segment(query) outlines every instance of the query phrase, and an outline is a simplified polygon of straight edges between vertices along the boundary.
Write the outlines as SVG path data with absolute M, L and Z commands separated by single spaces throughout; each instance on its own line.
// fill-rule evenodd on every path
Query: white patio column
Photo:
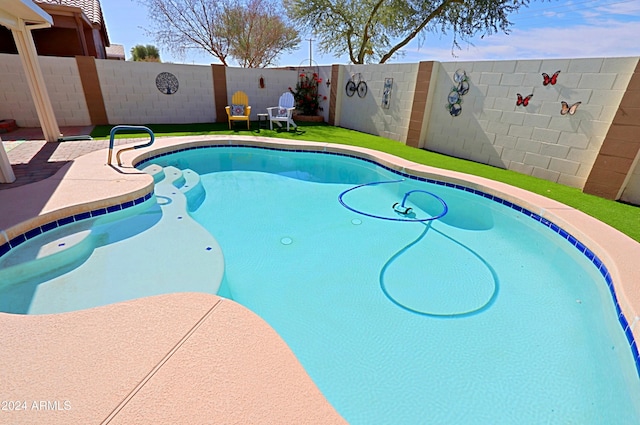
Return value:
M 59 128 L 56 121 L 39 65 L 37 54 L 30 30 L 50 27 L 53 23 L 52 17 L 35 4 L 32 0 L 0 0 L 0 25 L 4 26 L 11 30 L 25 71 L 30 89 L 46 140 L 51 141 L 57 141 L 60 135 Z M 3 146 L 0 141 L 0 183 L 10 183 L 16 179 Z
M 15 181 L 15 175 L 13 171 L 7 155 L 0 137 L 0 183 L 11 183 Z
M 11 30 L 27 79 L 30 90 L 46 141 L 57 141 L 60 136 L 59 128 L 53 110 L 39 65 L 38 58 L 31 31 L 37 29 L 50 27 L 53 23 L 52 17 L 31 0 L 0 0 L 0 24 Z
M 48 26 L 47 24 L 33 25 L 26 25 L 23 19 L 18 18 L 18 29 L 11 28 L 12 32 L 23 67 L 26 74 L 28 83 L 45 138 L 47 142 L 57 141 L 61 135 L 55 116 L 44 80 L 39 64 L 37 53 L 31 32 L 32 29 L 42 28 Z

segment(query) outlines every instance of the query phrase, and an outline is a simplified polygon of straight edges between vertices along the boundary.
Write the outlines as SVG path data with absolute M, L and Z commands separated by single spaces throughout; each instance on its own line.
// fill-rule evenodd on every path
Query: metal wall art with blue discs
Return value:
M 448 96 L 448 101 L 447 108 L 452 116 L 459 116 L 462 110 L 461 103 L 462 105 L 462 96 L 466 95 L 469 91 L 469 79 L 465 70 L 457 69 L 453 77 L 454 81 L 457 84 L 451 90 Z
M 156 86 L 160 92 L 169 95 L 173 94 L 178 91 L 179 85 L 178 79 L 172 73 L 166 72 L 160 72 L 156 78 Z

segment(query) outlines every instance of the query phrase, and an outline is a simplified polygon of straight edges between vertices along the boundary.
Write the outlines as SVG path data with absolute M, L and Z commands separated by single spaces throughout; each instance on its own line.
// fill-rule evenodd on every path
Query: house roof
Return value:
M 35 0 L 37 4 L 41 5 L 45 10 L 51 14 L 57 14 L 59 10 L 67 8 L 79 10 L 82 12 L 84 22 L 90 26 L 98 27 L 103 36 L 105 44 L 105 47 L 110 45 L 108 34 L 106 29 L 106 25 L 104 21 L 100 0 Z
M 117 58 L 123 60 L 125 60 L 125 53 L 124 46 L 119 44 L 112 44 L 108 47 L 106 47 L 106 51 L 108 59 L 109 58 Z
M 65 6 L 80 8 L 87 17 L 93 24 L 97 24 L 101 26 L 104 24 L 102 11 L 100 1 L 98 0 L 36 0 L 37 3 Z

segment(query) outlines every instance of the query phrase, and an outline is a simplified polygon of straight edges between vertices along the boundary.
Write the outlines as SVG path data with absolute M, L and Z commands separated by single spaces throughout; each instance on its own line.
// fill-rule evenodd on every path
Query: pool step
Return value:
M 87 223 L 77 223 L 66 230 L 68 234 L 64 235 L 59 231 L 54 231 L 44 236 L 46 242 L 41 245 L 35 244 L 23 244 L 14 251 L 12 256 L 6 256 L 0 264 L 0 289 L 5 297 L 11 297 L 11 291 L 5 293 L 2 282 L 26 282 L 47 274 L 52 275 L 65 273 L 83 263 L 93 252 L 95 244 L 91 229 L 87 227 Z M 25 262 L 30 262 L 32 266 L 24 267 Z M 3 306 L 2 311 L 7 311 Z
M 143 171 L 153 176 L 156 187 L 156 194 L 164 193 L 175 195 L 175 189 L 178 189 L 184 195 L 186 203 L 186 210 L 191 211 L 196 209 L 201 205 L 205 198 L 206 194 L 205 190 L 201 182 L 200 175 L 191 169 L 182 170 L 173 166 L 163 167 L 153 164 L 143 169 Z M 174 189 L 168 192 L 167 189 L 161 190 L 159 189 L 164 186 L 169 186 Z
M 142 169 L 142 171 L 152 176 L 155 184 L 159 183 L 161 181 L 166 177 L 165 173 L 164 168 L 159 165 L 155 164 L 152 164 Z
M 165 177 L 163 181 L 171 184 L 177 188 L 181 188 L 185 183 L 186 181 L 183 174 L 183 171 L 175 167 L 171 166 L 166 166 L 168 167 L 164 167 L 164 171 Z
M 193 211 L 199 207 L 205 199 L 206 193 L 199 174 L 190 169 L 183 170 L 183 176 L 186 182 L 179 188 L 185 195 L 187 199 L 187 204 L 189 211 Z
M 169 166 L 163 167 L 156 164 L 152 164 L 142 169 L 142 171 L 152 176 L 156 185 L 160 184 L 161 182 L 170 184 L 181 191 L 186 197 L 188 210 L 192 211 L 198 208 L 204 200 L 206 193 L 204 188 L 201 182 L 200 175 L 191 169 L 186 169 L 182 170 L 173 166 Z
M 188 215 L 188 207 L 193 208 L 205 193 L 197 173 L 190 170 L 179 170 L 174 167 L 149 166 L 144 169 L 155 179 L 155 199 L 124 210 L 70 223 L 37 236 L 0 257 L 0 312 L 40 314 L 69 311 L 122 301 L 139 297 L 179 291 L 216 293 L 224 274 L 224 259 L 220 246 L 213 236 Z M 198 267 L 184 267 L 196 263 Z M 160 265 L 156 258 L 164 259 Z

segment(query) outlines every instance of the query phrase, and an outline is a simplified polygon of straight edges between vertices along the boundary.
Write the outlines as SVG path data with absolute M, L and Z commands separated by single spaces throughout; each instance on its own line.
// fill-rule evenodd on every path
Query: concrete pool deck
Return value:
M 81 311 L 53 315 L 25 316 L 0 313 L 0 327 L 4 330 L 0 358 L 5 367 L 0 378 L 0 400 L 25 403 L 25 410 L 0 411 L 1 422 L 22 423 L 345 423 L 336 411 L 328 404 L 284 342 L 261 318 L 230 300 L 208 294 L 182 293 L 140 299 Z M 53 220 L 135 199 L 153 190 L 153 178 L 131 167 L 132 163 L 155 154 L 193 146 L 245 142 L 257 145 L 348 153 L 374 160 L 391 168 L 468 186 L 513 202 L 555 223 L 575 236 L 602 260 L 611 274 L 620 307 L 636 340 L 640 340 L 640 271 L 637 266 L 640 244 L 607 225 L 563 204 L 502 183 L 425 166 L 368 149 L 313 142 L 297 142 L 246 136 L 201 136 L 174 138 L 159 138 L 151 148 L 124 152 L 122 167 L 106 165 L 107 152 L 103 149 L 69 159 L 50 178 L 0 191 L 0 229 L 8 240 Z

